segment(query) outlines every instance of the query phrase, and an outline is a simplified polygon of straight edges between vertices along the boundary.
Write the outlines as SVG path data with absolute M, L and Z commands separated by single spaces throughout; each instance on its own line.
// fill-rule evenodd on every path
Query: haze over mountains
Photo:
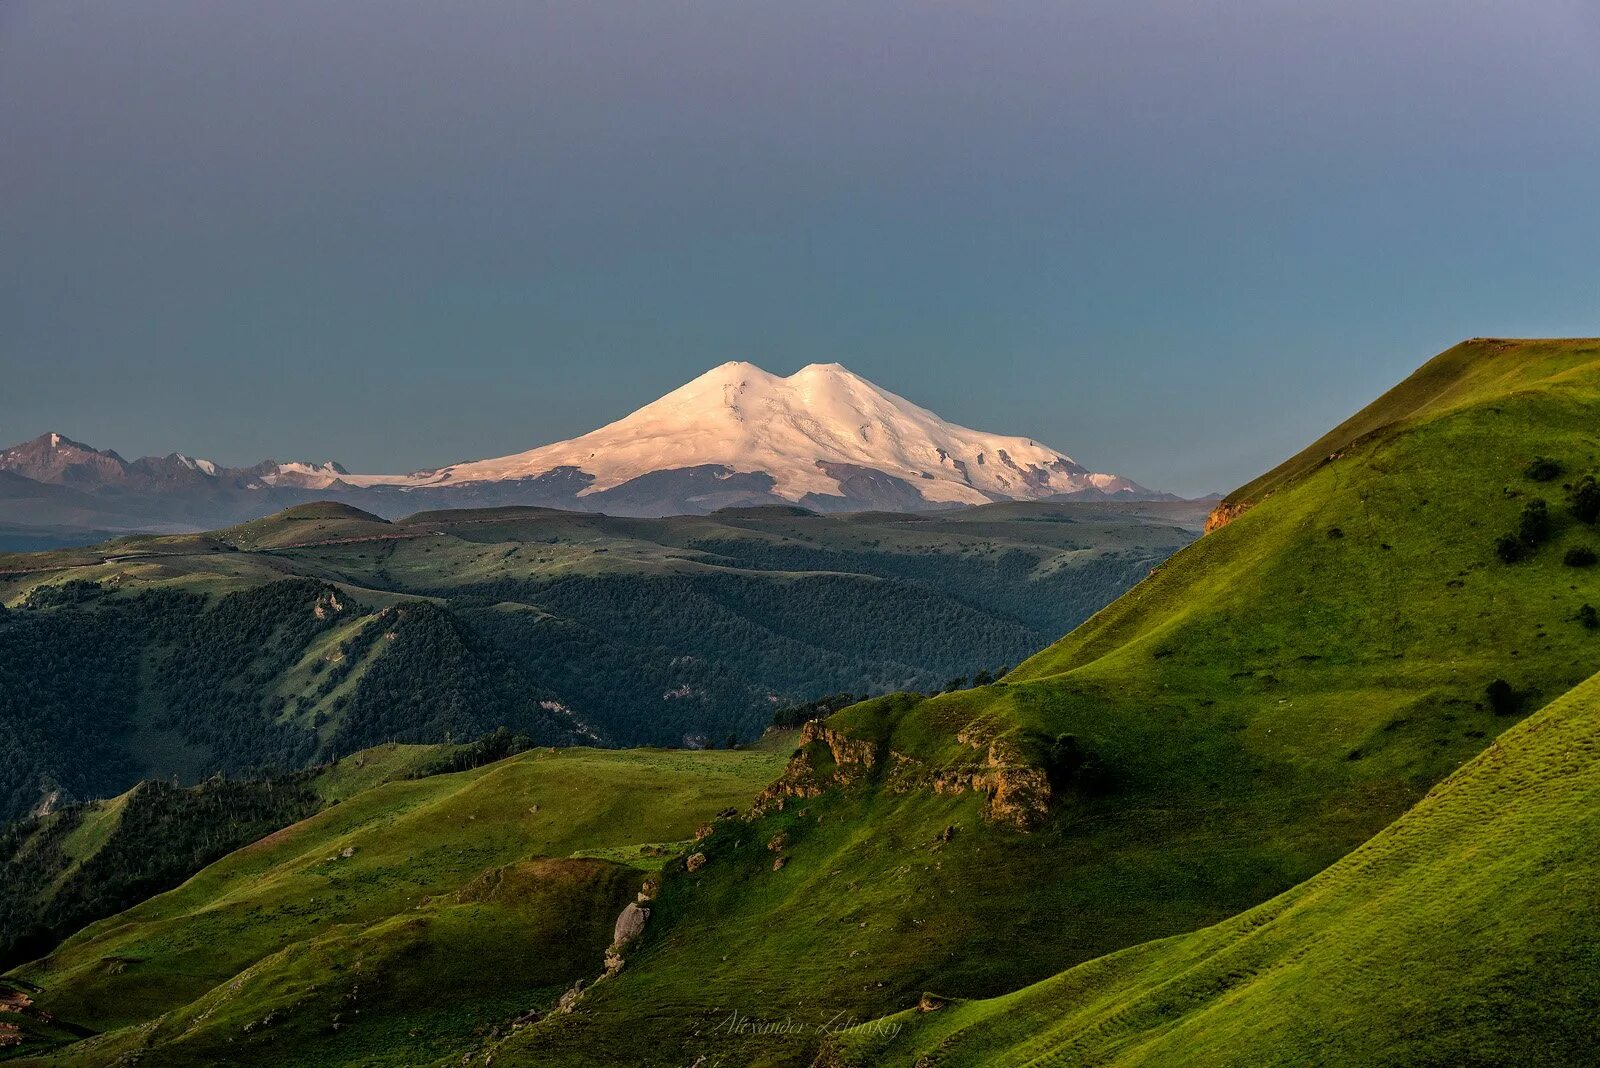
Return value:
M 729 361 L 624 418 L 577 438 L 494 459 L 474 460 L 402 475 L 353 474 L 334 461 L 264 462 L 237 469 L 179 453 L 131 461 L 52 432 L 0 452 L 0 524 L 184 531 L 246 520 L 313 499 L 336 499 L 391 518 L 428 508 L 534 505 L 633 516 L 704 514 L 730 505 L 797 504 L 818 512 L 864 510 L 917 511 L 1011 500 L 1172 499 L 1116 474 L 1094 472 L 1067 455 L 1028 438 L 986 433 L 955 425 L 835 364 L 811 364 L 785 379 L 746 362 Z

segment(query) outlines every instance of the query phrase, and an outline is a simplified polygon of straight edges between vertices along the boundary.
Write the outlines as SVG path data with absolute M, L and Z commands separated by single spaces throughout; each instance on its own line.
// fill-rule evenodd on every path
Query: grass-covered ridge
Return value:
M 1234 521 L 1176 556 L 1142 584 L 997 685 L 926 700 L 878 701 L 839 712 L 828 726 L 876 753 L 876 764 L 845 792 L 798 800 L 708 852 L 708 865 L 665 890 L 684 897 L 658 949 L 591 1002 L 586 1013 L 521 1034 L 498 1056 L 524 1063 L 603 1063 L 640 1055 L 645 1030 L 661 1063 L 718 1055 L 737 1063 L 806 1063 L 820 1039 L 815 1030 L 711 1032 L 718 1011 L 757 1021 L 845 1014 L 862 1020 L 910 1005 L 925 988 L 956 997 L 994 996 L 1128 946 L 1218 923 L 1307 880 L 1392 822 L 1507 727 L 1600 669 L 1600 633 L 1583 622 L 1582 605 L 1600 602 L 1595 570 L 1564 565 L 1567 549 L 1600 544 L 1600 532 L 1569 513 L 1564 486 L 1600 468 L 1600 344 L 1585 341 L 1471 345 L 1451 359 L 1486 363 L 1460 377 L 1478 384 L 1452 402 L 1390 421 L 1282 485 Z M 986 821 L 983 791 L 948 793 L 966 781 L 982 787 L 996 760 L 1040 768 L 1063 750 L 1094 758 L 1092 782 L 1052 768 L 1052 802 L 1030 834 Z M 1554 530 L 1523 562 L 1502 564 L 1494 548 L 1534 497 L 1547 499 Z M 1529 468 L 1537 457 L 1554 458 L 1565 472 L 1552 480 Z M 1509 707 L 1491 703 L 1487 687 L 1499 678 L 1515 696 Z M 780 872 L 765 844 L 781 830 L 788 835 Z M 641 1023 L 632 1005 L 672 1006 Z
M 1389 827 L 1326 871 L 1255 909 L 1207 929 L 1121 951 L 1001 998 L 904 1013 L 842 1036 L 824 1060 L 831 1065 L 1071 1065 L 1580 1064 L 1592 1059 L 1600 1003 L 1600 919 L 1592 897 L 1600 869 L 1600 676 L 1586 681 L 1501 737 Z
M 1290 458 L 1226 496 L 1225 506 L 1248 506 L 1368 436 L 1413 421 L 1433 419 L 1453 409 L 1479 403 L 1519 390 L 1558 385 L 1567 374 L 1581 371 L 1592 359 L 1597 339 L 1521 340 L 1479 338 L 1460 343 L 1433 358 L 1396 386 Z
M 697 826 L 752 797 L 780 768 L 787 750 L 767 748 L 743 752 L 535 750 L 469 771 L 388 782 L 357 792 L 332 808 L 229 855 L 177 888 L 83 931 L 48 956 L 7 977 L 32 989 L 36 1007 L 64 1021 L 105 1034 L 64 1051 L 62 1064 L 111 1064 L 148 1046 L 161 1064 L 212 1064 L 235 1059 L 277 1064 L 416 1063 L 469 1047 L 524 1013 L 549 1010 L 569 984 L 599 974 L 615 919 L 663 859 L 692 839 Z

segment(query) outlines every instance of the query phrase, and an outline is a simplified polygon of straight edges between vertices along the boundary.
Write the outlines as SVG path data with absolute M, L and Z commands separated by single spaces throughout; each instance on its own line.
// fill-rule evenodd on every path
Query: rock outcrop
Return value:
M 1250 502 L 1231 502 L 1224 500 L 1216 505 L 1208 515 L 1203 530 L 1203 534 L 1209 534 L 1224 527 L 1244 513 L 1250 506 Z
M 797 751 L 781 777 L 758 796 L 752 811 L 755 816 L 784 809 L 790 799 L 815 797 L 832 787 L 848 787 L 866 782 L 881 763 L 879 746 L 871 741 L 853 738 L 826 725 L 823 721 L 813 720 L 802 727 Z
M 985 816 L 992 821 L 1026 830 L 1036 826 L 1047 814 L 1052 794 L 1047 768 L 1030 760 L 1010 737 L 996 737 L 991 730 L 963 730 L 957 739 L 985 754 L 981 760 L 934 770 L 922 761 L 868 741 L 852 738 L 815 720 L 802 728 L 801 744 L 781 778 L 759 796 L 752 810 L 752 818 L 785 809 L 790 800 L 816 797 L 828 789 L 862 784 L 881 768 L 887 788 L 902 793 L 925 788 L 944 795 L 974 790 L 986 794 Z M 779 837 L 767 847 L 777 853 L 787 844 Z
M 938 770 L 931 775 L 930 784 L 935 793 L 956 794 L 968 791 L 977 791 L 986 794 L 985 816 L 992 821 L 1026 830 L 1036 826 L 1047 815 L 1052 793 L 1047 770 L 1027 760 L 1017 745 L 1008 738 L 998 738 L 990 743 L 981 763 Z
M 313 607 L 313 616 L 319 621 L 338 615 L 344 611 L 345 605 L 339 598 L 335 590 L 327 589 L 316 600 Z

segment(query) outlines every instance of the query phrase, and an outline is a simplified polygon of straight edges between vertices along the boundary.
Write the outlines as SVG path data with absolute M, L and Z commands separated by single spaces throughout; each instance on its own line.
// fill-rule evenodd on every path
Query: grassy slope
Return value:
M 63 1053 L 66 1063 L 105 1064 L 146 1044 L 159 1046 L 161 1064 L 212 1064 L 224 1055 L 283 1064 L 408 1063 L 470 1045 L 484 1030 L 551 1001 L 567 984 L 597 972 L 617 914 L 658 860 L 632 846 L 688 840 L 696 825 L 727 806 L 746 802 L 782 766 L 782 752 L 537 751 L 468 772 L 382 784 L 225 858 L 177 889 L 83 931 L 47 958 L 18 970 L 12 977 L 38 986 L 37 1006 L 67 1021 L 111 1033 Z M 340 794 L 408 754 L 375 757 L 370 768 L 346 768 L 330 787 Z
M 383 782 L 427 772 L 452 753 L 451 745 L 384 745 L 272 783 L 224 783 L 213 780 L 179 791 L 158 782 L 143 782 L 114 798 L 70 806 L 8 828 L 17 838 L 12 854 L 0 866 L 0 907 L 8 922 L 0 927 L 0 966 L 43 952 L 76 929 L 183 881 L 206 863 L 254 839 Z
M 1575 476 L 1600 463 L 1600 344 L 1558 342 L 1472 346 L 1441 358 L 1458 369 L 1448 401 L 1346 447 L 1341 459 L 1307 468 L 1238 520 L 1178 555 L 1146 582 L 1000 685 L 920 702 L 877 702 L 840 712 L 830 723 L 933 768 L 970 765 L 983 755 L 963 739 L 1073 732 L 1112 769 L 1117 785 L 1106 797 L 1070 796 L 1033 835 L 981 826 L 975 795 L 902 794 L 879 786 L 769 818 L 722 846 L 696 876 L 670 880 L 651 954 L 577 1014 L 519 1035 L 504 1056 L 527 1063 L 689 1062 L 702 1053 L 747 1063 L 804 1063 L 817 1043 L 814 1024 L 838 1011 L 862 1018 L 907 1005 L 925 987 L 960 996 L 991 996 L 1132 944 L 1216 923 L 1309 878 L 1391 822 L 1513 721 L 1484 708 L 1485 683 L 1502 675 L 1522 691 L 1529 710 L 1574 686 L 1600 666 L 1600 637 L 1572 619 L 1579 604 L 1600 601 L 1595 573 L 1561 566 L 1564 546 L 1600 543 L 1595 531 L 1564 519 L 1555 543 L 1514 568 L 1498 563 L 1492 546 L 1532 493 L 1548 494 L 1560 514 L 1560 485 L 1530 483 L 1521 474 L 1532 455 L 1558 456 Z M 752 1020 L 802 1020 L 801 1034 L 715 1031 L 731 1012 Z M 773 874 L 764 841 L 787 826 L 789 866 Z
M 360 509 L 333 502 L 318 502 L 290 508 L 278 513 L 216 532 L 213 537 L 224 545 L 243 550 L 275 549 L 311 542 L 322 542 L 339 539 L 366 539 L 395 537 L 401 534 L 390 522 Z
M 933 1013 L 908 1012 L 843 1036 L 835 1052 L 839 1064 L 899 1064 L 946 1068 L 976 1065 L 1322 1065 L 1577 1064 L 1592 1060 L 1600 998 L 1600 921 L 1591 898 L 1600 874 L 1600 680 L 1597 675 L 1512 729 L 1379 835 L 1318 876 L 1259 907 L 1211 928 L 1125 950 L 1001 998 L 955 1005 Z
M 1433 358 L 1402 382 L 1290 458 L 1226 496 L 1225 504 L 1251 505 L 1369 435 L 1408 421 L 1434 418 L 1451 409 L 1475 403 L 1560 376 L 1585 359 L 1584 350 L 1593 348 L 1594 339 L 1536 341 L 1478 338 L 1457 345 Z

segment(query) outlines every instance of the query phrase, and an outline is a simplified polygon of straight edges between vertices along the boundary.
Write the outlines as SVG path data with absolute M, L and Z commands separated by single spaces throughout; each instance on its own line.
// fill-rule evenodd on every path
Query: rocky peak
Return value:
M 99 450 L 55 432 L 48 432 L 35 438 L 0 451 L 0 468 L 40 482 L 90 487 L 126 480 L 128 464 L 114 452 Z

